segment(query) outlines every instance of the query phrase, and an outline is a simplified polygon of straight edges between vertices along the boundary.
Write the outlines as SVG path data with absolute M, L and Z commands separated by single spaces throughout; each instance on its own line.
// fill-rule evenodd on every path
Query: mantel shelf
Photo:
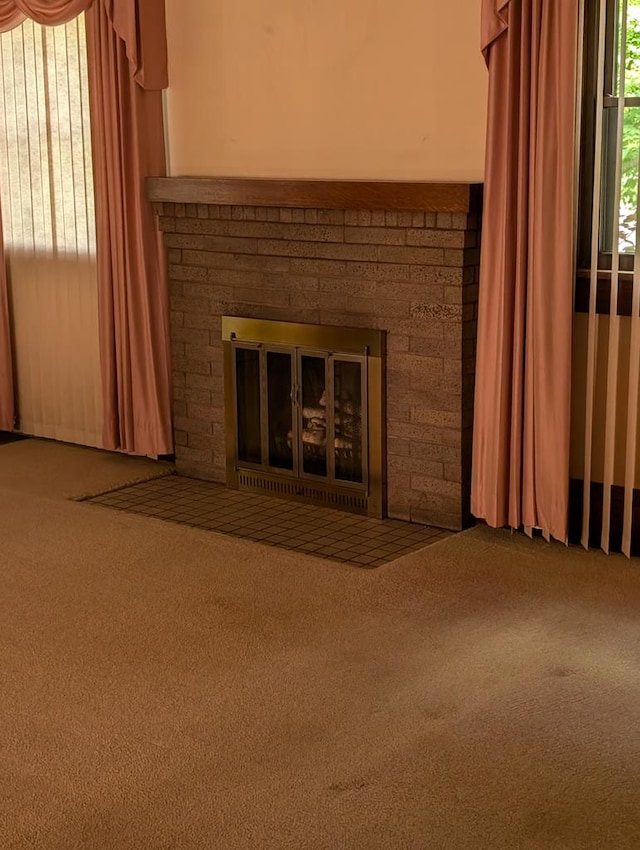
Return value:
M 408 182 L 344 180 L 290 180 L 233 178 L 153 177 L 146 180 L 147 197 L 154 202 L 330 209 L 413 211 L 454 213 L 472 213 L 481 210 L 483 183 L 427 182 Z

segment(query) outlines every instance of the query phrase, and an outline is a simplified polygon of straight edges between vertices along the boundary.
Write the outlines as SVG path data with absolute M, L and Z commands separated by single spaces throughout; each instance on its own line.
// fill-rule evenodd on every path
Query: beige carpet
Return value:
M 0 838 L 1 848 L 151 850 L 158 848 L 373 850 L 380 848 L 639 848 L 640 844 L 640 576 L 637 563 L 480 529 L 451 538 L 372 572 L 55 497 L 51 487 L 22 486 L 4 451 L 0 446 Z M 92 486 L 91 469 L 102 481 L 101 459 L 89 451 L 67 480 L 54 488 L 61 494 Z M 68 447 L 53 447 L 48 458 L 63 475 Z M 30 444 L 20 444 L 26 469 Z
M 80 498 L 108 491 L 120 486 L 169 474 L 172 466 L 168 463 L 140 457 L 134 458 L 117 453 L 88 448 L 42 439 L 28 439 L 0 445 L 0 486 L 10 490 L 53 498 Z

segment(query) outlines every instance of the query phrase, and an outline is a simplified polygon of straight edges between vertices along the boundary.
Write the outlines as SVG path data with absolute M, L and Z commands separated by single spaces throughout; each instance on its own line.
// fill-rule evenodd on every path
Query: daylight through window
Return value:
M 94 256 L 95 252 L 95 224 L 88 95 L 86 43 L 83 15 L 64 26 L 44 27 L 28 20 L 18 27 L 0 36 L 0 198 L 3 212 L 5 245 L 9 253 L 17 251 L 62 255 Z

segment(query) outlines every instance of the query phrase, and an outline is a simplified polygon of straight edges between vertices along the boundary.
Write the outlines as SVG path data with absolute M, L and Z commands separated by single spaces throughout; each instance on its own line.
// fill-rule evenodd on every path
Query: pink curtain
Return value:
M 166 86 L 167 72 L 164 7 L 155 0 L 99 0 L 86 12 L 89 60 L 89 76 L 96 203 L 100 315 L 100 335 L 105 423 L 103 444 L 108 448 L 149 455 L 170 454 L 173 450 L 170 393 L 170 361 L 167 281 L 164 249 L 151 206 L 145 196 L 144 181 L 146 176 L 166 174 L 161 87 Z
M 0 430 L 12 431 L 14 427 L 15 415 L 15 404 L 9 314 L 7 282 L 2 225 L 2 218 L 0 212 Z
M 7 32 L 22 23 L 26 17 L 15 4 L 14 0 L 0 0 L 0 32 Z
M 165 254 L 150 203 L 145 199 L 144 182 L 146 176 L 164 176 L 166 172 L 161 90 L 168 85 L 164 3 L 153 0 L 0 0 L 0 31 L 10 30 L 28 17 L 46 26 L 66 23 L 81 12 L 86 12 L 96 205 L 101 358 L 105 423 L 104 447 L 148 455 L 170 454 L 173 450 L 170 404 L 170 361 L 167 282 Z M 0 248 L 0 425 L 14 421 L 5 265 Z
M 541 527 L 546 534 L 566 542 L 568 515 L 572 302 L 574 268 L 574 180 L 576 73 L 579 0 L 484 0 L 482 12 L 483 49 L 489 68 L 489 102 L 478 330 L 472 484 L 472 512 L 492 526 Z
M 0 0 L 0 31 L 7 31 L 20 24 L 27 18 L 31 19 L 42 25 L 58 25 L 66 23 L 88 8 L 94 0 Z

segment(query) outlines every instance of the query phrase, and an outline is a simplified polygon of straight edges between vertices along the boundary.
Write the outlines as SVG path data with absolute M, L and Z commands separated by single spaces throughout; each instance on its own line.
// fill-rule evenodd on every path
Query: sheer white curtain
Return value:
M 30 21 L 0 36 L 0 200 L 2 205 L 15 362 L 19 431 L 95 446 L 102 442 L 102 413 L 98 326 L 95 223 L 84 15 L 67 24 L 55 27 L 43 27 Z

